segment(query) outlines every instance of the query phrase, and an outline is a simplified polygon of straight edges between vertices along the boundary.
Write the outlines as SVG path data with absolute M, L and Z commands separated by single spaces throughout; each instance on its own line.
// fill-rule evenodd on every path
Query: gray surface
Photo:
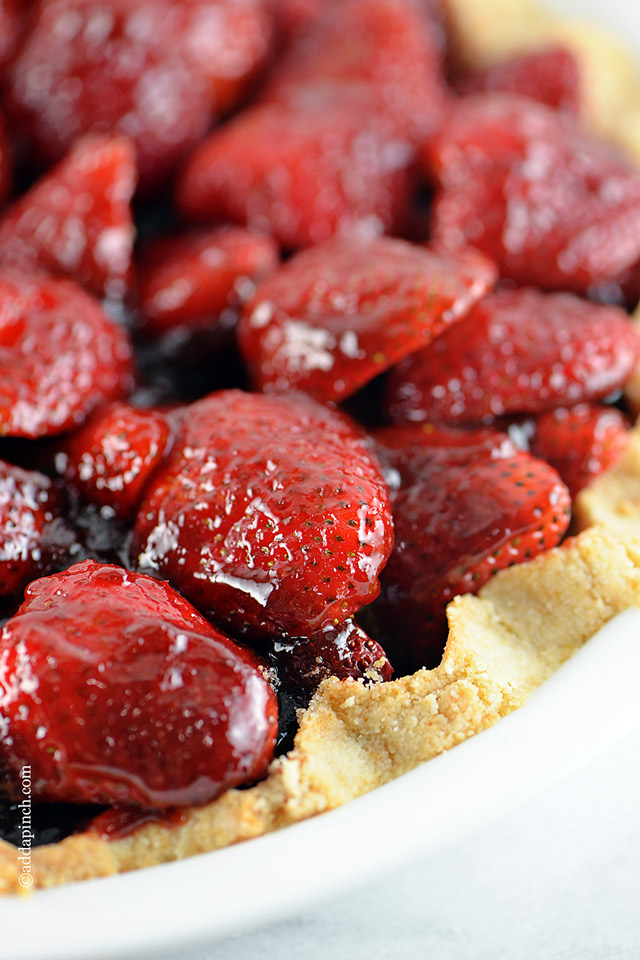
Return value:
M 171 960 L 245 960 L 266 956 L 270 960 L 342 958 L 353 960 L 383 958 L 451 960 L 636 960 L 640 957 L 640 729 L 603 756 L 481 834 L 420 865 L 295 919 L 205 948 L 171 955 Z M 393 823 L 381 827 L 382 842 L 393 842 Z

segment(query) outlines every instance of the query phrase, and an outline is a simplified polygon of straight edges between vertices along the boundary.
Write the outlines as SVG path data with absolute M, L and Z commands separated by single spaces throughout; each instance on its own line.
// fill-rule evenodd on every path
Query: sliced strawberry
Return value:
M 39 268 L 67 276 L 101 296 L 122 297 L 130 283 L 131 265 L 135 232 L 130 205 L 136 182 L 135 153 L 130 141 L 120 138 L 95 136 L 81 140 L 58 166 L 43 177 L 9 209 L 0 223 L 0 263 L 27 271 Z
M 342 679 L 363 680 L 376 676 L 386 681 L 391 679 L 393 671 L 385 652 L 380 644 L 368 637 L 364 630 L 352 621 L 338 626 L 330 625 L 314 636 L 284 640 L 275 643 L 271 657 L 281 681 L 288 695 L 293 697 L 299 706 L 305 706 L 322 681 L 331 677 Z
M 381 431 L 378 437 L 384 457 L 397 465 L 403 479 L 393 503 L 397 545 L 381 577 L 382 593 L 375 609 L 390 643 L 384 642 L 394 662 L 408 670 L 438 662 L 446 635 L 445 606 L 456 594 L 475 593 L 496 571 L 527 560 L 559 543 L 569 525 L 571 503 L 568 491 L 552 467 L 513 447 L 507 435 L 496 433 L 492 441 L 488 431 L 472 432 L 451 443 L 451 430 L 426 432 L 419 425 L 399 428 L 403 433 L 394 441 L 392 431 Z
M 256 385 L 268 391 L 304 390 L 322 401 L 340 401 L 407 355 L 418 350 L 467 313 L 470 308 L 496 281 L 494 265 L 473 251 L 451 257 L 397 239 L 381 238 L 371 240 L 354 238 L 334 238 L 297 255 L 259 287 L 254 298 L 246 305 L 238 327 L 239 343 Z
M 223 390 L 188 407 L 181 432 L 163 469 L 154 476 L 138 514 L 133 547 L 140 569 L 151 568 L 166 576 L 200 609 L 238 633 L 255 636 L 311 636 L 330 624 L 342 624 L 379 593 L 377 576 L 391 550 L 393 533 L 386 486 L 365 442 L 346 418 L 302 395 L 270 397 Z
M 559 406 L 602 398 L 624 385 L 640 359 L 640 337 L 624 312 L 618 308 L 589 303 L 569 294 L 546 294 L 530 289 L 497 291 L 475 307 L 466 319 L 455 325 L 427 349 L 402 362 L 391 374 L 388 389 L 388 408 L 393 420 L 430 421 L 458 424 L 487 422 L 501 415 L 540 412 Z
M 50 480 L 44 475 L 34 471 L 26 471 L 0 460 L 0 598 L 17 597 L 27 583 L 45 571 L 53 549 L 52 526 L 60 512 L 59 498 Z
M 153 810 L 209 801 L 228 788 L 263 776 L 272 757 L 277 720 L 275 697 L 252 655 L 215 629 L 167 585 L 114 566 L 85 561 L 62 573 L 36 581 L 27 588 L 24 604 L 0 631 L 0 687 L 3 691 L 0 753 L 18 794 L 20 769 L 29 764 L 34 799 L 80 803 L 133 804 Z
M 0 270 L 0 436 L 35 437 L 58 434 L 80 423 L 100 403 L 118 398 L 132 388 L 132 350 L 125 331 L 109 318 L 95 299 L 70 282 L 41 276 L 25 277 L 13 271 Z
M 640 258 L 640 171 L 615 148 L 585 133 L 573 118 L 526 98 L 508 94 L 485 93 L 466 98 L 452 108 L 440 134 L 431 141 L 425 153 L 428 166 L 440 183 L 432 214 L 432 237 L 453 250 L 473 245 L 495 260 L 502 275 L 523 284 L 586 293 L 593 287 L 619 283 Z
M 187 328 L 212 327 L 219 321 L 226 310 L 233 316 L 242 302 L 255 291 L 254 281 L 261 279 L 276 268 L 278 261 L 278 248 L 271 239 L 240 228 L 222 227 L 206 231 L 197 231 L 153 241 L 143 252 L 139 272 L 139 305 L 145 321 L 145 331 L 155 338 L 176 327 Z
M 578 115 L 581 103 L 579 69 L 576 59 L 570 51 L 560 46 L 519 55 L 483 72 L 473 73 L 461 79 L 460 90 L 466 94 L 483 91 L 499 91 L 522 95 L 551 107 Z
M 46 161 L 59 160 L 82 134 L 109 131 L 131 137 L 137 146 L 141 181 L 147 187 L 164 179 L 178 161 L 205 132 L 212 116 L 210 82 L 191 58 L 183 8 L 194 4 L 173 3 L 168 0 L 85 0 L 50 0 L 38 6 L 35 20 L 9 72 L 6 104 L 14 127 L 24 136 L 34 155 Z
M 102 507 L 108 507 L 117 517 L 126 519 L 134 515 L 141 499 L 145 486 L 162 461 L 171 437 L 171 430 L 167 419 L 162 413 L 151 410 L 140 410 L 126 404 L 120 403 L 102 408 L 92 415 L 82 428 L 69 438 L 56 458 L 56 465 L 66 482 L 80 494 L 83 499 Z
M 560 408 L 546 413 L 537 418 L 531 446 L 532 453 L 551 464 L 558 472 L 574 497 L 587 485 L 616 462 L 628 444 L 629 438 L 629 422 L 618 409 L 611 407 L 582 404 L 571 408 Z
M 248 110 L 207 139 L 196 150 L 178 177 L 176 201 L 184 217 L 196 221 L 217 219 L 247 224 L 251 229 L 273 235 L 286 249 L 308 246 L 362 221 L 390 230 L 401 228 L 409 200 L 411 181 L 408 169 L 414 158 L 414 149 L 405 136 L 398 135 L 396 122 L 373 111 L 369 97 L 312 90 L 299 93 L 308 99 L 294 110 L 290 104 L 267 103 Z

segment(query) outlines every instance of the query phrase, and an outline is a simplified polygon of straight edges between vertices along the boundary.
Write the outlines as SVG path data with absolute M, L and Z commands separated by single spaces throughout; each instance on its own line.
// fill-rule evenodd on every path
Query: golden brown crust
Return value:
M 640 539 L 640 431 L 634 433 L 628 450 L 616 467 L 577 497 L 577 522 L 582 530 L 597 523 L 608 527 L 587 530 L 577 538 L 527 564 L 501 572 L 475 596 L 458 597 L 448 608 L 450 634 L 440 667 L 381 685 L 325 680 L 301 720 L 293 752 L 274 763 L 267 779 L 249 790 L 232 790 L 207 806 L 186 811 L 184 824 L 168 827 L 150 822 L 125 838 L 110 841 L 89 831 L 32 851 L 34 887 L 44 887 L 116 873 L 186 857 L 259 836 L 345 803 L 404 773 L 484 729 L 526 701 L 531 692 L 616 614 L 640 602 L 640 548 L 611 534 Z M 545 7 L 533 0 L 446 0 L 457 60 L 469 67 L 487 67 L 514 53 L 561 41 L 575 52 L 581 64 L 588 120 L 595 130 L 618 141 L 640 159 L 640 85 L 635 62 L 620 43 L 601 29 L 553 18 Z M 0 840 L 0 893 L 19 892 L 17 849 Z M 640 413 L 640 373 L 637 392 Z

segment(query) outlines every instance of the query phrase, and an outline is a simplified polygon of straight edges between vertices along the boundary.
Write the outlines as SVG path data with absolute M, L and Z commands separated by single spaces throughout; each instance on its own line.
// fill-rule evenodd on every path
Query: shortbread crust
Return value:
M 43 888 L 172 861 L 256 837 L 339 806 L 403 774 L 484 729 L 524 703 L 530 694 L 610 619 L 640 602 L 640 431 L 637 427 L 620 462 L 579 495 L 574 509 L 580 536 L 528 563 L 498 573 L 478 594 L 459 597 L 448 606 L 449 636 L 441 665 L 385 684 L 325 680 L 301 717 L 293 751 L 273 763 L 267 779 L 248 790 L 231 790 L 211 804 L 186 810 L 184 823 L 168 826 L 149 822 L 122 839 L 108 840 L 90 830 L 33 850 L 31 864 L 35 888 Z M 557 44 L 570 48 L 580 64 L 585 93 L 585 120 L 594 131 L 617 142 L 640 160 L 640 74 L 630 51 L 599 27 L 560 19 L 534 0 L 446 0 L 458 62 L 474 68 L 489 66 L 517 52 Z M 16 847 L 0 840 L 0 893 L 21 892 Z

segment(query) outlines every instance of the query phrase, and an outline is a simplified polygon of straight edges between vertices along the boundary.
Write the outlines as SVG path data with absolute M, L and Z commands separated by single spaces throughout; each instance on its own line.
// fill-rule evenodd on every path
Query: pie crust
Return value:
M 292 752 L 274 762 L 266 780 L 247 790 L 231 790 L 207 806 L 187 809 L 180 824 L 146 823 L 125 837 L 110 840 L 89 830 L 31 851 L 32 890 L 107 875 L 180 859 L 258 836 L 335 808 L 401 775 L 486 728 L 516 708 L 567 659 L 612 618 L 640 601 L 640 428 L 634 428 L 628 448 L 618 464 L 579 495 L 574 510 L 578 536 L 530 562 L 498 573 L 478 594 L 458 597 L 448 606 L 449 636 L 441 665 L 386 683 L 325 680 L 301 717 Z M 558 43 L 571 48 L 581 64 L 586 106 L 584 119 L 596 132 L 616 141 L 640 160 L 640 78 L 635 60 L 623 46 L 599 27 L 559 19 L 533 0 L 446 0 L 455 54 L 466 66 L 484 67 L 522 50 Z M 22 893 L 16 847 L 0 840 L 0 893 Z M 629 387 L 629 399 L 640 413 L 640 371 Z

